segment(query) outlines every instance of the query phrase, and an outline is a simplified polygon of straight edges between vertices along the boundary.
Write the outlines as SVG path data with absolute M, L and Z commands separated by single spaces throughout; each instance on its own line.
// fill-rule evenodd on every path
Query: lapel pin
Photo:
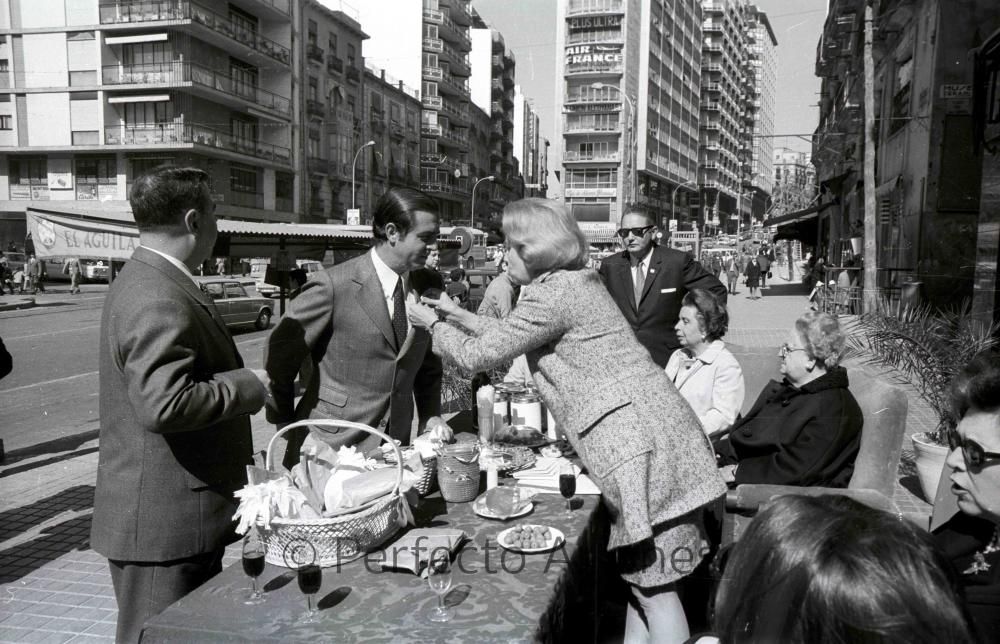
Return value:
M 654 268 L 650 268 L 649 272 L 651 273 L 655 273 L 656 271 L 656 269 Z

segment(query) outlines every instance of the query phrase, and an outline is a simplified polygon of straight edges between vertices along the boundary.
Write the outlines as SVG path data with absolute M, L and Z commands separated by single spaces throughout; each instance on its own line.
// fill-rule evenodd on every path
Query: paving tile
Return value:
M 107 621 L 112 614 L 116 612 L 110 609 L 100 607 L 74 606 L 61 617 L 76 620 L 82 620 L 88 622 Z
M 116 632 L 116 624 L 112 622 L 97 622 L 86 629 L 83 633 L 90 635 L 100 635 L 114 637 Z
M 73 608 L 72 606 L 50 603 L 34 603 L 28 612 L 35 615 L 43 615 L 49 617 L 60 617 Z
M 0 634 L 4 633 L 4 629 L 17 626 L 37 625 L 39 621 L 37 616 L 30 615 L 22 613 L 12 613 L 6 615 L 0 616 Z
M 114 636 L 101 636 L 84 633 L 76 636 L 69 641 L 70 644 L 108 644 L 114 641 Z

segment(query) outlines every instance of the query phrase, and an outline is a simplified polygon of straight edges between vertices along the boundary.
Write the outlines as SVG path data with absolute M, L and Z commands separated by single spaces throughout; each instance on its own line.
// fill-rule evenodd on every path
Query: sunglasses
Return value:
M 652 225 L 648 225 L 643 227 L 623 228 L 617 229 L 616 234 L 621 238 L 627 238 L 630 234 L 636 237 L 642 237 L 656 226 Z
M 1000 460 L 1000 453 L 990 452 L 985 451 L 981 445 L 970 439 L 963 439 L 955 429 L 949 429 L 947 433 L 949 445 L 951 450 L 961 449 L 962 455 L 965 463 L 969 470 L 976 472 L 987 466 L 988 462 Z
M 806 351 L 806 348 L 796 347 L 791 347 L 788 343 L 784 343 L 779 349 L 779 356 L 784 359 L 790 353 L 797 351 Z

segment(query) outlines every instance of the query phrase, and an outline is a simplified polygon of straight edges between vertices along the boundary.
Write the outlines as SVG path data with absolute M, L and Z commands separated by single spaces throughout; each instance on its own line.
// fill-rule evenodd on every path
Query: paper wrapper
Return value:
M 447 551 L 450 557 L 454 556 L 469 537 L 463 530 L 438 528 L 412 529 L 382 551 L 383 556 L 379 564 L 383 570 L 403 570 L 426 576 L 426 567 L 432 556 Z

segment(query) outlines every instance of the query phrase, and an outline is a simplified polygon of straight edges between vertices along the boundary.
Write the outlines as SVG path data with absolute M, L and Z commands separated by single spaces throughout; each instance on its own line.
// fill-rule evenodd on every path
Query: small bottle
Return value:
M 496 464 L 492 462 L 488 464 L 487 473 L 487 490 L 493 489 L 498 486 L 498 468 Z

